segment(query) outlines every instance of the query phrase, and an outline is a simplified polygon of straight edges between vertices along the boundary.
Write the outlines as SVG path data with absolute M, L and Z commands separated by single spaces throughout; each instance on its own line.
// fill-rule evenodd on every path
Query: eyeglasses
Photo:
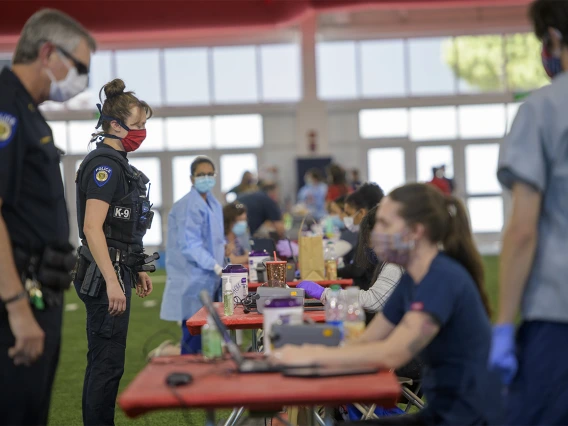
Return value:
M 195 175 L 196 178 L 203 177 L 215 177 L 218 175 L 215 173 L 200 173 Z
M 55 45 L 56 49 L 61 53 L 68 59 L 73 62 L 74 65 L 77 70 L 78 74 L 81 75 L 89 74 L 89 68 L 83 63 L 77 59 L 70 53 L 61 47 L 57 45 Z

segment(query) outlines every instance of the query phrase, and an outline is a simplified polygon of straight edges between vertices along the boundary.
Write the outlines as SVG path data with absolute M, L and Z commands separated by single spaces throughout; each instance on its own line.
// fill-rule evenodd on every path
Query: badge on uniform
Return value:
M 114 208 L 114 211 L 113 216 L 116 218 L 128 220 L 130 218 L 131 214 L 131 209 L 118 206 Z
M 12 140 L 16 132 L 18 120 L 15 116 L 4 112 L 0 112 L 0 149 L 8 145 Z
M 112 170 L 110 167 L 106 166 L 99 166 L 94 169 L 94 180 L 98 187 L 102 187 L 103 186 L 109 181 L 111 176 L 112 176 Z

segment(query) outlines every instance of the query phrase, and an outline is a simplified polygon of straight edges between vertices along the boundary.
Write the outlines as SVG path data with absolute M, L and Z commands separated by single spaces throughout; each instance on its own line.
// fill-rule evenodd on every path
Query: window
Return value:
M 65 151 L 68 149 L 67 142 L 67 123 L 64 121 L 50 121 L 48 123 L 52 131 L 53 135 L 54 144 Z
M 168 105 L 201 105 L 210 103 L 209 84 L 208 53 L 206 48 L 183 48 L 178 49 L 164 49 L 165 75 L 165 100 Z
M 404 42 L 401 40 L 385 40 L 383 41 L 364 41 L 360 43 L 362 96 L 367 98 L 406 96 Z
M 96 120 L 77 120 L 69 122 L 68 133 L 68 150 L 70 154 L 88 154 L 88 146 L 93 134 L 97 131 L 95 128 L 96 124 Z M 93 147 L 94 149 L 94 142 Z
M 464 93 L 499 92 L 504 90 L 504 85 L 503 76 L 504 72 L 503 37 L 500 35 L 478 35 L 474 36 L 466 36 L 454 38 L 455 50 L 446 52 L 446 60 L 455 69 L 459 79 L 459 89 L 460 93 Z
M 150 181 L 151 186 L 149 195 L 151 203 L 158 207 L 162 205 L 162 196 L 161 175 L 160 158 L 144 158 L 136 157 L 134 158 L 129 158 L 130 164 L 145 174 Z
M 282 44 L 278 45 L 265 45 L 260 47 L 260 51 L 262 83 L 262 100 L 267 101 L 275 102 L 282 101 L 298 101 L 301 97 L 301 71 L 299 46 L 295 44 Z
M 404 152 L 402 148 L 376 148 L 368 151 L 368 171 L 369 181 L 377 183 L 382 188 L 385 193 L 389 193 L 393 189 L 405 183 L 405 169 Z
M 318 43 L 316 48 L 318 96 L 322 99 L 337 99 L 354 98 L 358 97 L 357 88 L 356 61 L 355 50 L 355 42 L 349 41 L 341 42 Z
M 360 137 L 364 138 L 385 138 L 408 137 L 408 110 L 403 108 L 398 109 L 384 109 L 360 110 L 359 117 Z
M 263 133 L 262 118 L 260 115 L 252 114 L 250 115 L 235 115 L 217 116 L 213 117 L 214 139 L 216 148 L 260 148 L 263 144 Z
M 141 152 L 151 152 L 162 151 L 164 148 L 164 127 L 163 118 L 153 117 L 148 120 L 146 124 L 147 136 L 138 151 Z
M 222 155 L 220 159 L 221 191 L 226 193 L 241 182 L 243 174 L 248 171 L 256 175 L 258 170 L 257 161 L 257 156 L 254 154 L 231 154 L 227 155 Z
M 511 127 L 513 123 L 519 109 L 522 103 L 512 103 L 507 105 L 507 134 L 511 129 Z
M 543 68 L 539 53 L 541 49 L 541 43 L 532 32 L 523 34 L 512 34 L 505 37 L 505 49 L 507 57 L 506 73 L 508 86 L 510 91 L 525 91 L 542 87 L 550 81 Z
M 445 165 L 445 176 L 448 178 L 452 178 L 454 174 L 453 167 L 453 149 L 449 146 L 436 146 L 432 147 L 421 147 L 417 148 L 417 180 L 420 182 L 429 182 L 433 177 L 432 168 Z
M 491 197 L 480 197 L 470 198 L 468 201 L 468 206 L 472 227 L 472 232 L 477 233 L 500 232 L 503 226 L 503 201 L 501 196 L 495 196 Z
M 213 65 L 214 87 L 214 95 L 216 103 L 252 103 L 258 101 L 257 78 L 256 50 L 254 46 L 241 46 L 237 47 L 221 47 L 213 48 Z
M 438 140 L 453 139 L 457 138 L 457 130 L 456 107 L 421 107 L 419 108 L 411 108 L 410 113 L 410 133 L 411 139 L 416 141 L 431 140 Z
M 446 55 L 453 50 L 453 42 L 451 38 L 424 38 L 422 39 L 411 39 L 408 41 L 410 61 L 410 90 L 412 95 L 449 95 L 455 93 L 455 80 L 453 71 L 446 59 Z
M 166 138 L 168 149 L 173 150 L 198 149 L 207 149 L 212 147 L 212 124 L 211 117 L 205 116 L 200 117 L 174 117 L 166 118 Z
M 138 98 L 145 101 L 152 107 L 154 107 L 162 104 L 160 70 L 160 57 L 158 49 L 151 49 L 147 50 L 127 50 L 117 51 L 115 55 L 117 74 L 125 83 L 127 90 L 135 91 Z
M 460 106 L 458 110 L 459 116 L 459 129 L 460 137 L 465 139 L 470 138 L 501 138 L 504 136 L 506 123 L 505 106 L 502 104 L 494 104 L 490 105 L 478 105 Z
M 174 202 L 178 201 L 188 193 L 192 186 L 190 178 L 190 166 L 197 156 L 178 156 L 173 158 L 172 166 L 173 172 L 173 190 Z
M 497 179 L 496 175 L 498 163 L 499 149 L 499 144 L 485 144 L 469 145 L 465 147 L 466 167 L 466 189 L 468 194 L 482 194 L 501 193 L 501 187 Z
M 162 222 L 161 215 L 157 210 L 151 209 L 154 213 L 151 229 L 148 230 L 143 238 L 143 243 L 145 247 L 156 247 L 162 245 Z

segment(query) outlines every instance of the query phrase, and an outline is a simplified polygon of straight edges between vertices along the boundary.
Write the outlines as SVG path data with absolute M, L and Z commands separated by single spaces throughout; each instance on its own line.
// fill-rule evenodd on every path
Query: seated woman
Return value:
M 235 264 L 248 265 L 248 251 L 245 247 L 246 241 L 248 237 L 247 210 L 245 206 L 237 202 L 224 205 L 223 211 L 224 229 L 226 241 L 226 257 L 228 257 L 231 264 Z
M 392 425 L 477 425 L 500 424 L 500 389 L 498 377 L 488 371 L 487 363 L 491 339 L 488 299 L 485 292 L 481 258 L 474 244 L 466 210 L 457 198 L 445 196 L 435 188 L 424 184 L 408 184 L 393 191 L 380 203 L 372 239 L 379 259 L 403 266 L 406 271 L 381 313 L 377 315 L 358 341 L 343 347 L 332 348 L 314 345 L 302 347 L 287 346 L 273 353 L 272 358 L 275 363 L 296 364 L 317 363 L 321 365 L 373 365 L 383 368 L 398 368 L 419 355 L 425 366 L 423 386 L 428 405 L 418 413 L 369 421 L 363 424 Z
M 353 242 L 349 241 L 354 248 L 343 258 L 344 266 L 339 268 L 337 274 L 339 278 L 353 279 L 355 285 L 364 290 L 368 290 L 371 283 L 374 272 L 374 265 L 368 268 L 360 267 L 355 260 L 355 255 L 360 245 L 365 249 L 368 245 L 364 242 L 360 243 L 358 238 L 361 222 L 368 212 L 380 202 L 384 195 L 382 190 L 376 183 L 365 183 L 356 191 L 348 196 L 345 201 L 344 210 L 345 214 L 344 221 L 347 230 L 353 232 L 355 237 Z

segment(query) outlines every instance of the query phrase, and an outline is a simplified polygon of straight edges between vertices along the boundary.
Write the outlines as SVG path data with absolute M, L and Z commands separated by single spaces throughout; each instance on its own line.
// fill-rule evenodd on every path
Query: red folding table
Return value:
M 318 284 L 324 287 L 329 287 L 336 284 L 342 287 L 347 287 L 353 285 L 353 279 L 339 279 L 337 280 L 328 280 L 314 281 Z M 248 291 L 254 291 L 264 283 L 250 282 L 248 284 Z M 295 287 L 303 281 L 294 281 L 290 282 L 286 282 L 289 287 Z
M 285 377 L 279 373 L 241 374 L 236 373 L 236 365 L 231 359 L 214 363 L 204 363 L 201 356 L 189 355 L 185 356 L 155 358 L 142 370 L 119 397 L 118 402 L 128 417 L 136 417 L 151 411 L 166 409 L 206 409 L 208 414 L 208 425 L 215 425 L 214 410 L 238 407 L 246 408 L 253 411 L 269 411 L 276 412 L 285 406 L 326 406 L 333 407 L 349 403 L 376 403 L 386 407 L 394 407 L 400 393 L 400 387 L 395 375 L 386 371 L 365 375 L 322 378 L 297 378 Z M 173 372 L 190 373 L 193 379 L 191 384 L 177 387 L 173 389 L 167 386 L 166 379 Z M 235 411 L 231 417 L 226 424 L 231 424 Z

